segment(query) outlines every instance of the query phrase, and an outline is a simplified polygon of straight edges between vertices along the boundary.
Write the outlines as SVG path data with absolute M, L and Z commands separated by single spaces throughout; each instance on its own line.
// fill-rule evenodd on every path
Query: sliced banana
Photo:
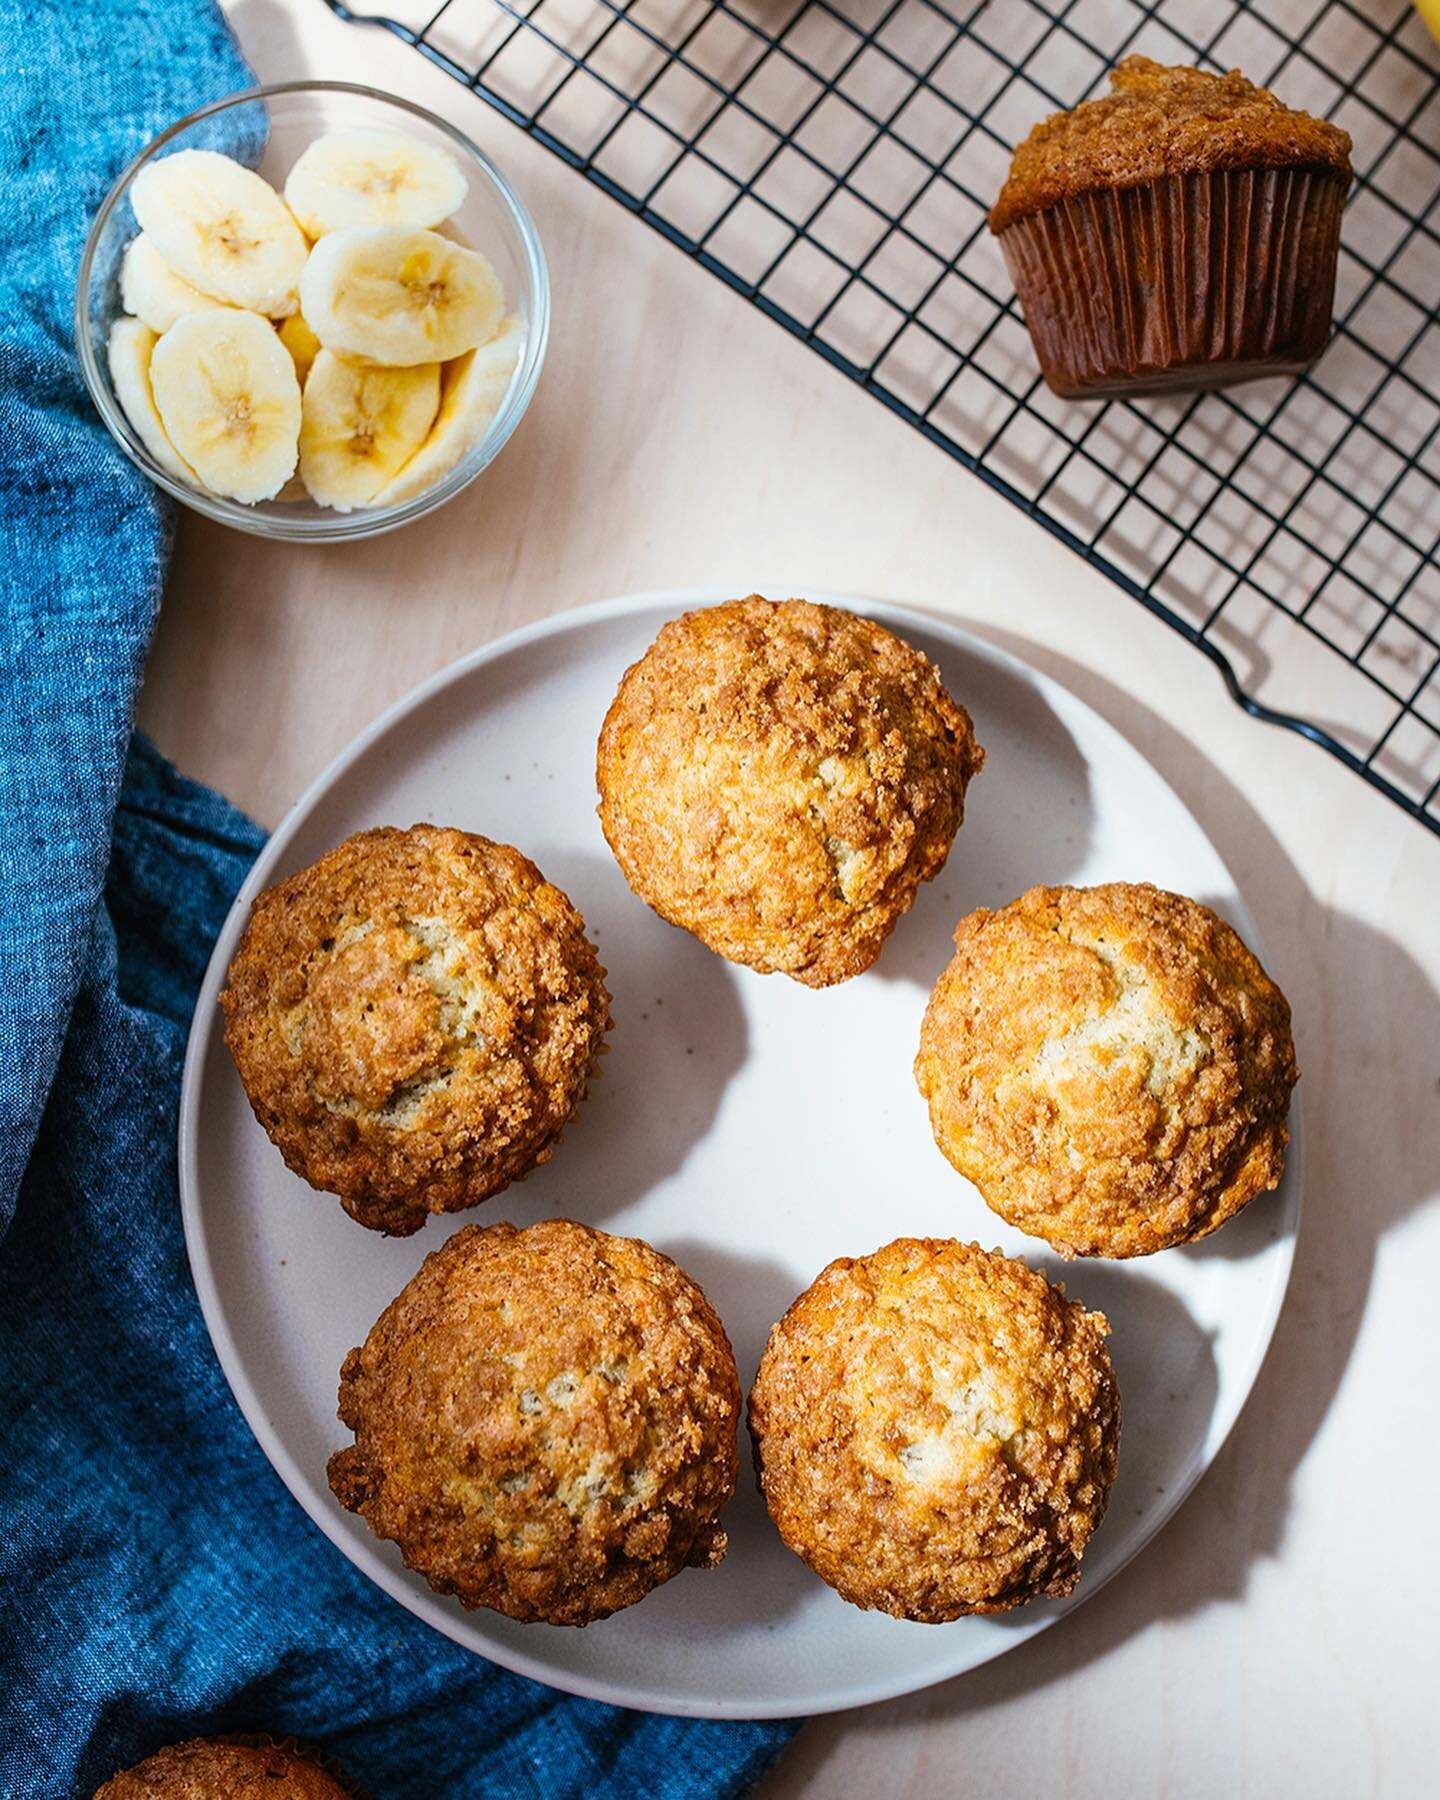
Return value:
M 483 437 L 503 401 L 519 361 L 525 335 L 517 317 L 510 316 L 494 339 L 446 366 L 442 376 L 440 410 L 429 436 L 397 476 L 374 497 L 379 506 L 405 501 L 431 488 L 457 465 Z
M 200 291 L 188 282 L 166 263 L 148 236 L 142 232 L 127 245 L 122 261 L 120 279 L 121 302 L 126 312 L 141 319 L 158 334 L 164 332 L 181 317 L 191 313 L 223 307 L 226 303 Z
M 305 386 L 300 441 L 300 474 L 313 500 L 343 513 L 368 503 L 407 462 L 429 434 L 439 406 L 440 372 L 436 363 L 400 368 L 384 368 L 350 363 L 327 349 L 317 356 Z
M 499 328 L 504 314 L 504 298 L 499 281 L 486 258 L 431 231 L 379 224 L 334 231 L 318 240 L 306 264 L 300 282 L 301 310 L 325 348 L 382 365 L 402 367 L 449 360 L 489 340 Z
M 464 203 L 468 183 L 457 161 L 444 150 L 403 134 L 383 132 L 336 132 L 317 139 L 299 157 L 286 180 L 283 196 L 301 227 L 312 240 L 348 227 L 382 223 L 425 229 L 440 224 Z
M 113 322 L 108 342 L 108 362 L 115 393 L 126 416 L 145 448 L 167 473 L 194 486 L 197 477 L 178 454 L 168 436 L 154 400 L 150 371 L 157 334 L 150 326 L 138 318 L 122 317 Z
M 132 202 L 140 226 L 164 261 L 191 285 L 220 300 L 277 318 L 290 315 L 296 308 L 298 281 L 308 253 L 307 242 L 279 195 L 258 175 L 228 157 L 212 151 L 183 150 L 144 167 L 133 183 Z
M 149 371 L 155 402 L 168 436 L 207 489 L 248 504 L 276 496 L 296 469 L 301 418 L 301 394 L 292 359 L 271 325 L 253 312 L 222 310 L 188 315 L 170 328 L 154 347 Z
M 278 329 L 280 338 L 294 361 L 297 377 L 303 389 L 311 368 L 322 347 L 302 314 L 297 312 L 282 321 Z

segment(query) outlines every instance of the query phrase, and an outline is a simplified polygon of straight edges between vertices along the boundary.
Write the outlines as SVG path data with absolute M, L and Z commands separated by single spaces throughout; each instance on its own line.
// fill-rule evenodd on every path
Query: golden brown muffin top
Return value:
M 1109 1326 L 1022 1263 L 951 1239 L 899 1239 L 867 1257 L 832 1261 L 772 1331 L 749 1403 L 766 1504 L 785 1542 L 850 1603 L 927 1623 L 1005 1611 L 1041 1594 L 1064 1595 L 1076 1585 L 1084 1546 L 1104 1513 L 1115 1472 L 1120 1422 L 1119 1397 L 1104 1340 Z
M 1222 76 L 1186 66 L 1168 67 L 1132 54 L 1111 70 L 1112 92 L 1043 119 L 1015 150 L 1009 174 L 990 216 L 990 229 L 998 234 L 1015 221 L 1073 197 L 1101 189 L 1126 189 L 1171 176 L 1246 169 L 1306 168 L 1331 171 L 1349 183 L 1351 138 L 1343 129 L 1286 106 L 1275 96 L 1234 70 Z
M 349 1800 L 349 1792 L 311 1758 L 280 1746 L 260 1746 L 202 1739 L 196 1739 L 161 1749 L 131 1769 L 115 1775 L 98 1790 L 93 1800 L 263 1800 Z
M 476 1204 L 545 1159 L 578 1104 L 610 1018 L 602 969 L 576 909 L 519 850 L 455 830 L 421 825 L 361 832 L 256 899 L 221 998 L 228 1044 L 257 1117 L 294 1170 L 315 1186 L 335 1191 L 359 1222 L 397 1235 L 417 1230 L 429 1213 Z
M 732 961 L 822 987 L 868 968 L 920 883 L 941 868 L 963 816 L 965 786 L 984 761 L 968 719 L 924 656 L 874 622 L 831 606 L 751 597 L 692 612 L 666 624 L 645 656 L 626 673 L 600 733 L 597 764 L 601 826 L 631 887 L 655 910 Z
M 727 1542 L 717 1518 L 736 1488 L 739 1385 L 729 1339 L 703 1292 L 676 1264 L 641 1240 L 613 1236 L 570 1221 L 550 1219 L 520 1231 L 508 1223 L 463 1227 L 426 1261 L 342 1367 L 339 1413 L 356 1440 L 329 1460 L 330 1487 L 439 1592 L 525 1620 L 583 1625 L 633 1603 L 686 1566 L 710 1567 L 722 1560 Z
M 958 924 L 954 957 L 936 984 L 926 1013 L 915 1070 L 939 1148 L 1002 1217 L 1066 1254 L 1134 1257 L 1206 1235 L 1281 1178 L 1290 1094 L 1297 1078 L 1288 1004 L 1232 927 L 1201 903 L 1142 884 L 1115 883 L 1092 888 L 1036 887 L 999 911 L 977 910 Z

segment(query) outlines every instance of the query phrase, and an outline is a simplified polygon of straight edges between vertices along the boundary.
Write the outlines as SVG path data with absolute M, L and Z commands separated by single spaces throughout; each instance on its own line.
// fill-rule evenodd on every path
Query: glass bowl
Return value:
M 402 99 L 347 82 L 290 82 L 247 91 L 196 110 L 157 137 L 119 176 L 96 216 L 83 253 L 76 295 L 76 336 L 83 373 L 96 407 L 122 450 L 157 486 L 192 510 L 240 530 L 285 542 L 348 542 L 385 532 L 431 513 L 473 481 L 503 448 L 531 401 L 548 338 L 550 302 L 546 263 L 534 223 L 505 177 L 476 145 L 444 120 Z M 504 399 L 481 440 L 433 488 L 402 502 L 340 514 L 309 501 L 244 504 L 194 488 L 161 468 L 133 430 L 117 398 L 108 365 L 107 342 L 111 326 L 120 313 L 119 274 L 122 251 L 139 229 L 129 198 L 138 172 L 159 157 L 181 149 L 217 149 L 255 168 L 279 190 L 290 167 L 310 141 L 330 130 L 388 130 L 433 142 L 457 157 L 468 179 L 468 196 L 450 223 L 490 260 L 504 288 L 508 311 L 519 316 L 524 334 L 520 359 Z

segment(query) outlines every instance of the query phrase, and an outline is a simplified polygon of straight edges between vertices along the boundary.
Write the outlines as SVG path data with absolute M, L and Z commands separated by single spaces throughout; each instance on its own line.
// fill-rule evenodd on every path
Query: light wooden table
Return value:
M 764 1789 L 773 1799 L 950 1795 L 1411 1796 L 1434 1791 L 1438 1727 L 1433 1636 L 1440 1619 L 1440 1563 L 1431 1544 L 1440 1462 L 1436 1433 L 1433 1269 L 1440 1261 L 1440 844 L 1316 749 L 1241 716 L 1197 654 L 939 452 L 487 109 L 382 36 L 339 25 L 313 0 L 235 0 L 230 16 L 261 78 L 350 77 L 406 93 L 457 120 L 505 165 L 536 215 L 552 262 L 557 328 L 537 399 L 515 440 L 482 482 L 427 523 L 351 549 L 279 548 L 185 519 L 139 714 L 172 758 L 271 824 L 349 737 L 407 688 L 465 650 L 538 616 L 626 590 L 694 583 L 803 594 L 807 585 L 938 606 L 1072 685 L 1138 743 L 1194 809 L 1237 874 L 1295 1009 L 1309 1140 L 1309 1190 L 1292 1290 L 1260 1382 L 1225 1451 L 1188 1504 L 1141 1558 L 1071 1619 L 998 1662 L 928 1693 L 808 1726 Z

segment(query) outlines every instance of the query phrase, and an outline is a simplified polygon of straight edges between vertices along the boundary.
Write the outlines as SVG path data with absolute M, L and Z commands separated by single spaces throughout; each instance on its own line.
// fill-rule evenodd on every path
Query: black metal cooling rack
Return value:
M 337 14 L 395 32 L 700 262 L 1063 540 L 1207 654 L 1246 711 L 1310 737 L 1440 834 L 1440 54 L 1406 0 L 636 0 L 398 0 L 385 16 L 368 18 L 329 0 Z M 1311 374 L 1209 394 L 1084 404 L 1058 400 L 1042 384 L 1004 266 L 985 221 L 1015 144 L 1039 117 L 1104 89 L 1107 67 L 1129 52 L 1244 72 L 1352 133 L 1357 178 L 1345 214 L 1334 342 Z

